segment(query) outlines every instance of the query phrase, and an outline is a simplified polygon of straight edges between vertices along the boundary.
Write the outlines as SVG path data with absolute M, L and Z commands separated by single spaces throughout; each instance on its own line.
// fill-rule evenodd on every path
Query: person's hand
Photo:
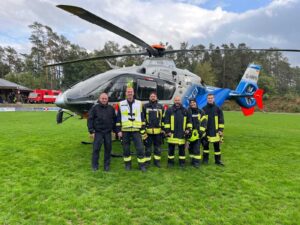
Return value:
M 185 130 L 185 134 L 189 134 L 190 132 L 190 130 Z
M 167 136 L 170 137 L 172 137 L 170 136 L 172 135 L 170 131 L 168 134 L 167 132 Z
M 218 131 L 219 135 L 222 136 L 223 136 L 223 132 L 222 131 Z
M 118 137 L 121 138 L 122 138 L 122 132 L 118 132 Z
M 95 133 L 91 133 L 90 135 L 90 139 L 94 139 L 95 137 Z

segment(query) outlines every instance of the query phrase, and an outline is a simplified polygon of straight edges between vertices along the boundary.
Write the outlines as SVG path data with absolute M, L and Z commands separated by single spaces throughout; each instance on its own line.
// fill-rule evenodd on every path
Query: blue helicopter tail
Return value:
M 240 105 L 243 112 L 246 116 L 250 115 L 254 113 L 254 106 L 257 105 L 261 110 L 263 107 L 262 97 L 263 95 L 263 90 L 258 88 L 257 82 L 259 77 L 260 69 L 261 71 L 261 66 L 254 64 L 249 64 L 242 78 L 235 91 L 231 91 L 229 95 L 230 95 L 230 97 L 235 99 L 238 104 Z

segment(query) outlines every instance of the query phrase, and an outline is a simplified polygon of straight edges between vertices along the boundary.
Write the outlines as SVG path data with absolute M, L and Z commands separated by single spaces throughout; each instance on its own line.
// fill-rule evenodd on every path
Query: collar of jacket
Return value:
M 155 106 L 157 103 L 157 101 L 152 102 L 152 101 L 149 100 L 149 104 L 152 106 Z
M 127 98 L 127 103 L 131 105 L 132 104 L 136 101 L 135 100 L 134 98 L 132 102 L 130 102 Z
M 103 104 L 100 102 L 97 104 L 101 105 L 99 106 L 104 108 L 108 106 L 108 104 Z

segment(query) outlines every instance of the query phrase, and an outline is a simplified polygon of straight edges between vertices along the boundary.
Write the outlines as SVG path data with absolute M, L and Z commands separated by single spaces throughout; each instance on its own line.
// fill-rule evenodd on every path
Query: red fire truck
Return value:
M 56 99 L 56 97 L 62 92 L 59 90 L 41 89 L 35 89 L 34 91 L 29 94 L 28 98 L 28 102 L 31 103 L 54 103 Z

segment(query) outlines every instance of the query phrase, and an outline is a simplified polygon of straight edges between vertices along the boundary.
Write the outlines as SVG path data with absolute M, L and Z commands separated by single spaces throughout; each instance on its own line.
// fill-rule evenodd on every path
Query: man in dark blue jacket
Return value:
M 104 170 L 109 172 L 110 166 L 110 160 L 112 147 L 111 136 L 111 132 L 116 130 L 115 129 L 116 116 L 114 108 L 110 105 L 108 105 L 108 96 L 105 92 L 99 95 L 98 103 L 93 106 L 89 111 L 88 124 L 88 130 L 91 136 L 94 140 L 93 146 L 92 163 L 92 168 L 94 171 L 98 170 L 99 165 L 98 160 L 99 162 L 99 153 L 102 145 L 104 142 Z
M 222 166 L 224 166 L 223 162 L 221 160 L 221 156 L 220 143 L 222 139 L 223 135 L 224 125 L 224 118 L 222 110 L 216 105 L 214 99 L 214 95 L 210 93 L 210 94 L 207 95 L 207 104 L 203 109 L 207 117 L 207 123 L 206 136 L 202 139 L 202 143 L 204 148 L 203 153 L 203 163 L 207 164 L 209 159 L 209 143 L 213 143 L 214 148 L 215 160 L 215 164 Z

